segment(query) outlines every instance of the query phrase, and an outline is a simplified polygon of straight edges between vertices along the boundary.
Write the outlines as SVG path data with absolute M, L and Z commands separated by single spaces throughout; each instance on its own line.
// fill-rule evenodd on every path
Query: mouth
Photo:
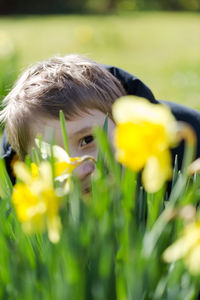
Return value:
M 83 189 L 83 194 L 90 194 L 91 192 L 91 187 L 87 187 Z
M 86 178 L 85 179 L 82 183 L 81 181 L 81 189 L 83 194 L 87 194 L 91 193 L 91 180 L 90 176 Z
M 88 181 L 87 179 L 87 182 L 82 183 L 82 192 L 83 194 L 87 194 L 91 193 L 91 181 L 90 180 Z

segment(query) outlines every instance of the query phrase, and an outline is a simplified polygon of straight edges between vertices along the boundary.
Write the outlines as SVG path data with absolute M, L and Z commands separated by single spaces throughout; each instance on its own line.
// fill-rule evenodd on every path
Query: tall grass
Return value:
M 115 160 L 104 130 L 96 129 L 95 133 L 100 152 L 95 174 L 92 179 L 92 189 L 90 194 L 85 195 L 81 194 L 81 188 L 76 178 L 72 179 L 70 193 L 62 193 L 63 183 L 55 185 L 61 198 L 61 204 L 59 213 L 62 223 L 62 231 L 60 241 L 55 244 L 51 243 L 46 232 L 29 235 L 23 232 L 23 227 L 19 222 L 11 198 L 12 188 L 2 160 L 0 166 L 0 185 L 1 189 L 0 210 L 1 214 L 0 223 L 0 244 L 1 248 L 0 257 L 0 295 L 1 299 L 94 299 L 131 299 L 195 299 L 199 289 L 199 275 L 191 275 L 184 264 L 184 259 L 171 264 L 166 264 L 162 257 L 164 250 L 179 236 L 182 229 L 190 223 L 198 219 L 199 209 L 195 212 L 195 206 L 198 202 L 200 183 L 199 174 L 193 178 L 189 177 L 185 167 L 182 174 L 177 175 L 177 170 L 175 165 L 170 201 L 166 202 L 165 188 L 153 194 L 146 193 L 141 185 L 140 176 L 129 169 L 123 169 Z M 54 165 L 51 152 L 47 158 Z M 27 162 L 27 167 L 30 168 L 30 158 Z M 20 201 L 30 201 L 22 197 Z M 41 162 L 37 160 L 39 167 Z M 22 181 L 18 180 L 18 184 Z M 38 222 L 36 218 L 34 222 Z

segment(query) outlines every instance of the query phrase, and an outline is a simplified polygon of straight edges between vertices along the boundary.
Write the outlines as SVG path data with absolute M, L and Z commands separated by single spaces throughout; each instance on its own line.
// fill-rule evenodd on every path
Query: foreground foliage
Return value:
M 72 175 L 73 168 L 89 157 L 71 159 L 63 149 L 37 140 L 37 148 L 33 151 L 32 160 L 28 156 L 25 163 L 15 162 L 14 171 L 18 178 L 14 190 L 5 169 L 4 162 L 0 160 L 0 272 L 0 299 L 119 299 L 195 299 L 199 291 L 200 259 L 199 251 L 200 243 L 198 202 L 200 190 L 200 179 L 198 174 L 191 176 L 188 172 L 188 167 L 193 157 L 194 139 L 189 138 L 182 171 L 178 173 L 176 161 L 174 165 L 171 192 L 168 185 L 158 185 L 154 193 L 146 192 L 141 184 L 141 175 L 129 168 L 124 168 L 116 161 L 106 136 L 107 118 L 103 129 L 95 129 L 96 140 L 99 147 L 99 155 L 96 165 L 96 171 L 92 178 L 90 194 L 82 194 L 80 183 Z M 61 119 L 65 144 L 67 149 L 66 131 L 64 127 L 63 114 Z M 194 171 L 194 167 L 190 165 L 190 174 Z M 134 120 L 127 119 L 128 123 Z M 157 151 L 152 155 L 158 155 Z M 195 171 L 199 171 L 196 165 Z M 168 143 L 165 150 L 169 147 Z

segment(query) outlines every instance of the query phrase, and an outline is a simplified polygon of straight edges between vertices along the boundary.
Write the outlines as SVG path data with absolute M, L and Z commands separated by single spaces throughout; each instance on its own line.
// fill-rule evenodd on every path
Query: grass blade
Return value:
M 69 154 L 69 147 L 67 135 L 66 122 L 64 115 L 62 110 L 60 110 L 59 117 L 60 115 L 60 120 L 62 132 L 64 144 L 66 152 Z

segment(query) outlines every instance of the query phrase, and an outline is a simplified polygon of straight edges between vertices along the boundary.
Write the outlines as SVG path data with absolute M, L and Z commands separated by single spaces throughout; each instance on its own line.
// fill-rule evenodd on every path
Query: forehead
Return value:
M 90 130 L 95 126 L 103 126 L 105 119 L 106 115 L 102 112 L 98 110 L 94 109 L 89 109 L 87 113 L 83 112 L 82 114 L 75 117 L 71 120 L 70 121 L 66 121 L 66 125 L 68 137 L 69 139 L 78 134 L 82 134 L 86 133 Z M 32 130 L 33 136 L 35 137 L 39 134 L 43 135 L 44 140 L 48 132 L 54 133 L 53 134 L 56 140 L 59 139 L 59 143 L 62 137 L 61 134 L 61 128 L 60 121 L 57 119 L 53 119 L 45 117 L 40 117 L 38 121 L 33 123 Z
M 90 109 L 87 113 L 84 113 L 79 116 L 76 117 L 72 120 L 66 122 L 67 129 L 69 138 L 72 136 L 77 134 L 78 132 L 83 133 L 89 130 L 95 126 L 103 126 L 106 116 L 104 113 L 98 110 L 94 109 Z

